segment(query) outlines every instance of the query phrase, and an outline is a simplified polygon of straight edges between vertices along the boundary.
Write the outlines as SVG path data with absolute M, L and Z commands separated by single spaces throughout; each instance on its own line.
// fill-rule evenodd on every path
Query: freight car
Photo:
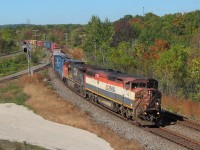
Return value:
M 60 49 L 61 49 L 59 45 L 55 43 L 51 43 L 51 50 L 54 51 L 60 51 Z
M 41 47 L 51 50 L 52 52 L 57 51 L 61 51 L 61 48 L 57 43 L 53 42 L 45 41 L 31 40 L 25 40 L 24 42 L 28 43 L 35 46 L 38 45 L 36 46 Z
M 37 46 L 40 47 L 44 47 L 44 41 L 37 41 Z
M 55 71 L 59 76 L 63 77 L 63 67 L 66 60 L 69 59 L 64 53 L 60 52 L 54 52 L 53 54 L 52 61 L 52 65 Z
M 45 41 L 44 44 L 44 48 L 49 49 L 51 49 L 51 42 Z
M 59 74 L 62 78 L 63 82 L 74 89 L 85 97 L 89 99 L 107 107 L 129 119 L 132 119 L 138 122 L 142 125 L 153 125 L 158 124 L 160 120 L 161 104 L 161 94 L 158 90 L 158 83 L 155 79 L 151 79 L 139 77 L 137 77 L 109 69 L 105 69 L 85 64 L 84 62 L 77 60 L 72 59 L 64 58 L 62 63 L 57 64 L 58 66 L 53 68 L 55 71 L 60 70 Z M 58 52 L 54 54 L 54 65 L 56 65 L 57 61 L 58 56 Z

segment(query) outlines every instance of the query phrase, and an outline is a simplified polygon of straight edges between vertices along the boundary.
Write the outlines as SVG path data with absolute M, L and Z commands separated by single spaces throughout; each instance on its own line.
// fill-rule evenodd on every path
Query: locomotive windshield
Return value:
M 133 82 L 132 85 L 132 89 L 137 88 L 146 88 L 146 83 L 142 83 L 136 82 L 138 83 Z
M 151 79 L 146 82 L 132 82 L 132 89 L 137 88 L 152 88 L 157 89 L 158 87 L 158 82 L 155 80 Z
M 157 89 L 158 87 L 158 82 L 155 80 L 152 79 L 148 81 L 147 84 L 147 88 L 152 88 Z

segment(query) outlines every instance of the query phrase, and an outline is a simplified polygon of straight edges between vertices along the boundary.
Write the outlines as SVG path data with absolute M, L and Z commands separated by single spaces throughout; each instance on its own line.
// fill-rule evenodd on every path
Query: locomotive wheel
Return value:
M 126 117 L 126 108 L 123 106 L 121 106 L 120 109 L 120 114 L 125 117 Z
M 121 112 L 120 111 L 120 109 L 119 105 L 113 102 L 112 104 L 113 106 L 113 110 L 117 113 Z
M 87 93 L 84 89 L 82 92 L 83 97 L 86 98 L 87 98 Z
M 136 117 L 139 118 L 142 112 L 142 109 L 140 105 L 136 110 Z
M 131 119 L 132 115 L 131 117 L 131 110 L 127 108 L 126 111 L 126 118 Z
M 96 94 L 94 97 L 94 102 L 97 103 L 98 103 L 98 96 Z
M 65 78 L 63 78 L 63 81 L 66 86 L 68 83 L 67 79 Z

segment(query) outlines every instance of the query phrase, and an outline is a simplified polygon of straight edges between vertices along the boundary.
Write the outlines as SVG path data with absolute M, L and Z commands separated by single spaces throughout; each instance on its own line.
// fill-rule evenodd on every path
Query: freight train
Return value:
M 61 48 L 57 43 L 53 42 L 45 41 L 31 40 L 25 40 L 24 42 L 28 44 L 30 44 L 34 46 L 43 47 L 47 49 L 52 50 L 52 52 L 58 50 L 62 49 Z
M 51 45 L 47 47 L 52 50 L 52 66 L 55 72 L 56 72 L 66 85 L 72 88 L 81 94 L 85 98 L 100 104 L 129 119 L 132 119 L 137 122 L 141 125 L 158 125 L 161 121 L 161 99 L 162 95 L 158 88 L 158 80 L 152 79 L 131 75 L 110 69 L 106 69 L 99 67 L 87 64 L 79 60 L 72 59 L 68 57 L 62 52 L 51 49 Z M 45 45 L 46 44 L 42 45 L 46 48 Z

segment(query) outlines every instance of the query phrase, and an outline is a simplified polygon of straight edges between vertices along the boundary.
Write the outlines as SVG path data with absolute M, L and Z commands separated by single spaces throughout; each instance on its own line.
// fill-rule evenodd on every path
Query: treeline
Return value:
M 70 46 L 78 49 L 82 49 L 85 55 L 83 59 L 90 63 L 100 66 L 134 74 L 157 79 L 159 81 L 160 89 L 164 94 L 196 100 L 194 101 L 200 101 L 200 10 L 191 12 L 182 14 L 182 13 L 171 14 L 160 17 L 152 13 L 148 13 L 143 16 L 135 15 L 137 16 L 127 15 L 115 22 L 111 22 L 107 19 L 102 21 L 98 16 L 92 16 L 87 25 L 75 25 L 71 24 L 65 25 L 36 25 L 8 27 L 4 27 L 0 29 L 0 43 L 5 43 L 0 45 L 0 53 L 4 48 L 4 51 L 9 49 L 5 47 L 16 47 L 18 41 L 22 41 L 25 39 L 32 39 L 52 41 L 57 43 L 64 48 Z M 32 30 L 38 30 L 37 34 Z

